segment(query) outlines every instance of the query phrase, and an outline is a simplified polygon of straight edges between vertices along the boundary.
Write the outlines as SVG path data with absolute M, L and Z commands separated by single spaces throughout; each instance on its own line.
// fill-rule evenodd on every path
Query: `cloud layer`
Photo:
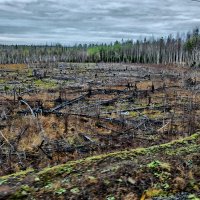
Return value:
M 91 0 L 9 0 L 0 0 L 0 43 L 13 44 L 34 44 L 57 43 L 68 44 L 98 42 L 107 42 L 124 39 L 137 39 L 143 37 L 156 36 L 165 36 L 169 34 L 175 34 L 178 32 L 185 32 L 197 26 L 200 26 L 200 19 L 199 14 L 200 6 L 200 2 L 189 0 L 167 0 L 163 1 L 159 0 L 99 0 L 97 1 Z

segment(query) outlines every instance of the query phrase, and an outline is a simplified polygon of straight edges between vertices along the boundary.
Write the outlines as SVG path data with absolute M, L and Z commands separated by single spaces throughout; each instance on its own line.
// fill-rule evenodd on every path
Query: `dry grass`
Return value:
M 27 69 L 27 65 L 25 64 L 9 64 L 3 65 L 5 64 L 0 64 L 0 69 L 9 70 L 17 70 L 21 71 Z

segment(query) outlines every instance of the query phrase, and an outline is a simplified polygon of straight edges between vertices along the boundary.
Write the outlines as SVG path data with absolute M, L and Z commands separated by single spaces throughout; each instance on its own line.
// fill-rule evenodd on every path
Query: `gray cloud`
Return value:
M 0 0 L 0 43 L 15 44 L 34 44 L 57 43 L 70 44 L 96 42 L 109 42 L 124 39 L 137 39 L 143 37 L 156 36 L 165 36 L 169 34 L 175 34 L 178 32 L 185 32 L 197 26 L 200 26 L 200 16 L 199 18 L 200 2 L 189 0 L 167 0 L 163 1 L 159 0 L 114 0 L 110 1 L 106 0 L 56 0 Z

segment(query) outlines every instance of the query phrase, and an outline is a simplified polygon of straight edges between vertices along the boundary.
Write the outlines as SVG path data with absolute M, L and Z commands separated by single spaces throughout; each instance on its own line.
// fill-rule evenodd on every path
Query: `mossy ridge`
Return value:
M 4 176 L 2 176 L 0 177 L 0 181 L 11 179 L 21 179 L 26 176 L 30 173 L 36 172 L 33 170 L 35 169 L 30 168 L 24 171 L 20 171 L 16 173 Z
M 156 153 L 162 151 L 160 150 L 164 150 L 169 154 L 170 151 L 172 154 L 176 154 L 177 152 L 182 153 L 180 152 L 185 153 L 196 150 L 200 148 L 198 144 L 197 145 L 193 145 L 191 144 L 195 144 L 200 137 L 200 133 L 196 133 L 191 136 L 179 140 L 175 140 L 171 142 L 164 144 L 154 146 L 147 148 L 140 148 L 123 151 L 122 151 L 94 156 L 74 161 L 70 161 L 67 163 L 62 165 L 54 166 L 56 167 L 45 168 L 37 174 L 39 175 L 37 176 L 43 176 L 44 174 L 48 175 L 46 174 L 50 173 L 52 177 L 52 175 L 58 175 L 62 173 L 70 173 L 73 169 L 73 167 L 79 164 L 89 164 L 101 160 L 111 158 L 122 159 L 126 159 L 130 157 L 135 157 L 141 155 Z M 12 178 L 20 176 L 24 176 L 31 172 L 35 172 L 34 171 L 33 169 L 28 169 L 28 170 L 20 172 L 6 176 L 0 177 L 0 180 L 9 178 L 13 177 Z M 175 145 L 184 145 L 184 147 L 180 146 L 175 149 L 170 149 L 170 148 Z M 187 145 L 189 145 L 189 148 L 186 148 Z
M 21 181 L 30 173 L 35 175 L 39 178 L 34 182 L 39 182 L 44 184 L 46 181 L 51 180 L 56 177 L 68 175 L 72 173 L 74 173 L 78 172 L 74 170 L 76 166 L 86 165 L 88 166 L 99 161 L 103 162 L 101 161 L 111 158 L 119 160 L 133 159 L 141 155 L 148 155 L 156 153 L 159 153 L 160 151 L 164 151 L 172 154 L 174 152 L 175 155 L 178 151 L 178 153 L 183 154 L 181 153 L 193 152 L 198 149 L 200 149 L 200 145 L 194 145 L 197 139 L 199 139 L 200 135 L 199 133 L 197 133 L 193 135 L 179 140 L 172 141 L 172 142 L 160 145 L 153 146 L 149 148 L 142 148 L 134 149 L 123 151 L 100 155 L 74 161 L 71 161 L 65 164 L 56 166 L 55 167 L 45 168 L 39 172 L 34 174 L 35 170 L 31 169 L 6 176 L 0 177 L 0 180 L 9 180 L 4 182 L 5 185 L 8 184 L 10 178 L 14 181 Z

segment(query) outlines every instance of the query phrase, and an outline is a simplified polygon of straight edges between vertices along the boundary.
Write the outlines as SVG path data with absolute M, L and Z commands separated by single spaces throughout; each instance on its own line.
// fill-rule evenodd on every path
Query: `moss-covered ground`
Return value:
M 162 199 L 166 199 L 173 196 L 184 194 L 184 198 L 189 199 L 197 199 L 200 194 L 200 134 L 197 133 L 189 137 L 164 144 L 145 148 L 134 149 L 112 153 L 105 154 L 86 158 L 75 161 L 71 161 L 65 164 L 56 166 L 51 168 L 46 168 L 40 171 L 36 171 L 32 169 L 7 176 L 0 177 L 0 195 L 1 199 L 152 199 L 158 197 Z

